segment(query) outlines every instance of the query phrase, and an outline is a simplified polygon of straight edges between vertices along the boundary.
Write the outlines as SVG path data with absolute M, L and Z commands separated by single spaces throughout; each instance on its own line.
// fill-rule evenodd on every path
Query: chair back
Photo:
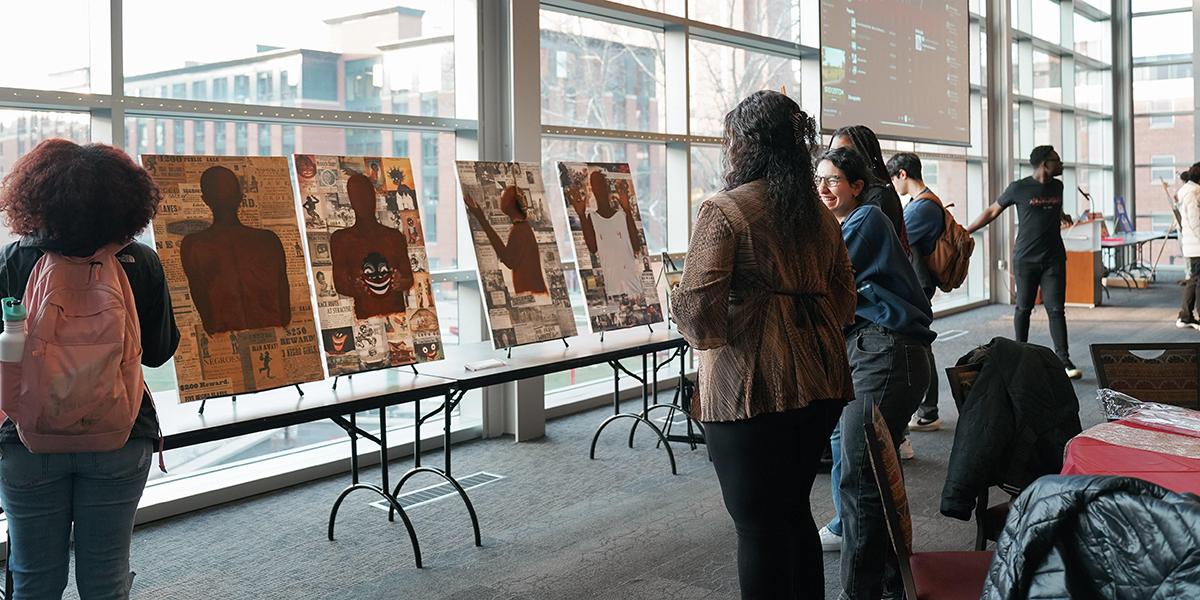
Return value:
M 1168 404 L 1200 411 L 1200 343 L 1127 343 L 1123 344 L 1094 344 L 1090 347 L 1100 388 L 1107 388 L 1123 393 L 1141 401 Z
M 884 509 L 888 535 L 897 558 L 907 598 L 918 598 L 910 561 L 912 538 L 911 518 L 899 459 L 889 431 L 877 407 L 873 407 L 873 421 L 864 424 L 864 434 L 866 439 L 870 464 Z

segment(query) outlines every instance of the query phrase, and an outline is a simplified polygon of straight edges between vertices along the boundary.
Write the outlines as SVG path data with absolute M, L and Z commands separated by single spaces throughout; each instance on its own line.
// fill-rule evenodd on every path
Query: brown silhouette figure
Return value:
M 290 294 L 284 249 L 278 235 L 268 230 L 249 227 L 239 222 L 238 211 L 243 198 L 238 176 L 225 167 L 216 166 L 206 170 L 200 177 L 202 199 L 212 212 L 213 222 L 208 228 L 186 235 L 181 242 L 181 260 L 193 301 L 205 330 L 208 334 L 288 325 L 291 319 Z
M 511 184 L 502 191 L 500 201 L 501 211 L 511 219 L 513 224 L 507 242 L 503 241 L 488 221 L 481 207 L 467 194 L 464 198 L 468 212 L 481 226 L 500 261 L 512 271 L 513 287 L 516 294 L 527 293 L 544 294 L 548 293 L 542 272 L 541 259 L 535 234 L 532 227 L 528 222 L 526 213 L 520 202 L 518 188 Z
M 405 235 L 399 231 L 381 224 L 375 216 L 376 201 L 374 185 L 366 175 L 354 174 L 348 178 L 346 185 L 347 194 L 355 214 L 355 225 L 331 233 L 330 242 L 334 286 L 337 292 L 354 299 L 356 319 L 371 317 L 406 311 L 405 295 L 412 286 L 414 280 Z
M 635 257 L 641 250 L 638 228 L 634 218 L 627 184 L 623 181 L 618 181 L 618 196 L 616 205 L 612 202 L 607 179 L 602 171 L 592 171 L 589 175 L 589 185 L 597 203 L 597 214 L 606 219 L 612 218 L 620 208 L 624 213 L 624 219 L 628 234 L 628 241 Z M 585 241 L 589 251 L 595 254 L 598 250 L 597 237 L 591 216 L 587 211 L 587 199 L 582 193 L 574 192 L 569 194 L 571 203 L 581 222 Z

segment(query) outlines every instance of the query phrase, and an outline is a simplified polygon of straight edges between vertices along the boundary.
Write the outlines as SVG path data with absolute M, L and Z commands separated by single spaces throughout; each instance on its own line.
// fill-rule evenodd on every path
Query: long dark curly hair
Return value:
M 120 149 L 104 144 L 79 145 L 66 139 L 47 139 L 18 160 L 4 180 L 0 195 L 0 209 L 13 233 L 23 236 L 42 236 L 62 248 L 90 252 L 110 243 L 127 243 L 146 227 L 157 211 L 162 195 L 148 173 Z
M 818 216 L 819 204 L 814 182 L 812 154 L 817 142 L 815 122 L 792 99 L 779 92 L 764 90 L 750 95 L 724 117 L 723 177 L 726 191 L 759 179 L 765 179 L 767 188 L 767 203 L 778 218 L 774 221 L 784 235 L 792 236 L 805 225 L 811 225 Z

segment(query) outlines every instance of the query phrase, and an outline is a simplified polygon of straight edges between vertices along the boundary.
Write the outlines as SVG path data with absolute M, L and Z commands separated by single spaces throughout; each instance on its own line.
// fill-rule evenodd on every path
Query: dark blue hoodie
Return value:
M 929 345 L 937 336 L 930 328 L 932 313 L 930 304 L 921 288 L 908 257 L 903 250 L 891 223 L 877 206 L 863 204 L 852 211 L 842 224 L 842 234 L 855 270 L 855 279 L 858 295 L 855 324 L 848 329 L 847 334 L 871 324 L 876 324 Z

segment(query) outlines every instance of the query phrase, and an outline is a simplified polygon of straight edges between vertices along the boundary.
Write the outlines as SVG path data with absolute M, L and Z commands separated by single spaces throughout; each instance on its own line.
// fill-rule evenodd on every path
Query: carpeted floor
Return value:
M 597 450 L 597 461 L 587 460 L 587 443 L 606 411 L 598 410 L 550 422 L 544 440 L 519 445 L 506 438 L 466 443 L 455 448 L 456 475 L 487 471 L 505 478 L 471 492 L 482 526 L 484 547 L 473 548 L 465 508 L 454 498 L 414 508 L 411 513 L 422 544 L 426 569 L 413 569 L 411 549 L 402 525 L 389 522 L 367 494 L 352 497 L 340 513 L 337 542 L 326 541 L 325 523 L 330 505 L 349 477 L 333 478 L 143 526 L 134 533 L 135 598 L 205 599 L 222 598 L 408 598 L 426 600 L 736 598 L 735 538 L 706 452 L 677 448 L 681 474 L 671 477 L 665 454 L 642 435 L 633 451 L 624 446 L 625 427 L 608 430 Z M 1147 291 L 1114 290 L 1109 308 L 1067 310 L 1075 361 L 1086 373 L 1076 385 L 1085 427 L 1101 420 L 1094 402 L 1095 381 L 1087 346 L 1092 342 L 1194 340 L 1200 333 L 1173 327 L 1178 286 L 1161 284 Z M 912 434 L 917 458 L 905 465 L 917 550 L 969 550 L 974 536 L 974 525 L 945 518 L 937 510 L 956 418 L 944 378 L 941 382 L 942 431 Z M 945 337 L 934 346 L 940 366 L 947 366 L 971 348 L 998 335 L 1011 336 L 1011 306 L 991 306 L 939 320 L 934 325 Z M 812 493 L 818 525 L 831 517 L 828 475 L 821 475 Z M 828 598 L 839 591 L 837 553 L 825 554 Z M 1033 342 L 1050 345 L 1043 313 L 1035 313 Z M 402 461 L 391 466 L 397 476 L 409 466 Z

